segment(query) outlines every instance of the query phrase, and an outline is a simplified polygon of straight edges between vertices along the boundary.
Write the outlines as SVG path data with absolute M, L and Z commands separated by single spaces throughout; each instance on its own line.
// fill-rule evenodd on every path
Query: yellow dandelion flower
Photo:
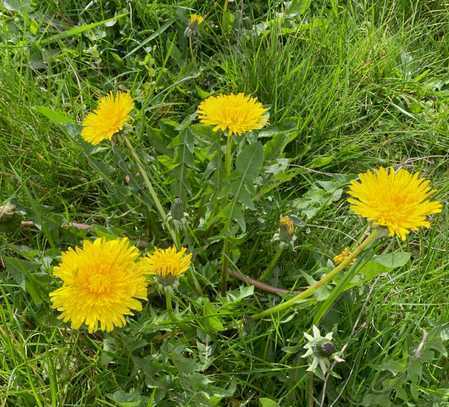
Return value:
M 279 221 L 281 229 L 285 230 L 289 237 L 290 235 L 290 237 L 294 234 L 295 226 L 294 221 L 288 216 L 281 216 Z
M 200 15 L 196 14 L 191 14 L 189 20 L 189 25 L 192 26 L 197 26 L 201 24 L 204 20 L 204 17 Z
M 190 268 L 192 254 L 186 252 L 186 248 L 182 248 L 178 252 L 174 246 L 167 249 L 161 249 L 157 248 L 151 255 L 147 256 L 146 260 L 147 272 L 150 274 L 156 275 L 162 279 L 170 281 L 178 278 Z
M 60 265 L 54 269 L 54 274 L 62 280 L 63 284 L 60 288 L 50 293 L 53 308 L 61 312 L 60 319 L 71 324 L 72 328 L 77 329 L 86 324 L 90 333 L 99 329 L 108 332 L 115 327 L 125 326 L 125 316 L 133 314 L 133 310 L 139 311 L 143 308 L 139 299 L 145 299 L 147 295 L 147 283 L 143 266 L 143 262 L 139 259 L 139 251 L 125 238 L 110 241 L 101 238 L 94 241 L 84 241 L 82 248 L 70 249 L 63 253 Z
M 381 167 L 374 171 L 370 171 L 359 175 L 359 180 L 352 181 L 349 191 L 351 198 L 347 199 L 351 206 L 352 211 L 374 223 L 387 228 L 390 236 L 398 235 L 403 241 L 409 232 L 422 228 L 428 228 L 430 225 L 427 216 L 441 212 L 442 206 L 440 202 L 429 200 L 434 192 L 431 188 L 430 182 L 421 178 L 419 173 L 411 174 L 405 169 L 395 170 L 391 168 L 387 169 Z
M 114 134 L 118 132 L 123 128 L 129 117 L 129 115 L 134 106 L 133 100 L 129 93 L 125 92 L 118 92 L 114 94 L 112 92 L 105 96 L 100 98 L 97 109 L 87 115 L 82 124 L 83 128 L 81 134 L 83 139 L 87 142 L 95 145 L 106 139 L 110 140 Z
M 334 263 L 337 265 L 341 263 L 347 259 L 352 253 L 348 247 L 345 247 L 340 254 L 336 255 L 333 259 Z M 352 263 L 354 263 L 356 259 L 354 259 Z
M 263 128 L 266 124 L 268 120 L 268 110 L 255 98 L 240 93 L 226 95 L 212 96 L 201 102 L 198 108 L 198 114 L 201 123 L 214 126 L 213 130 L 216 131 L 220 130 L 231 134 L 240 135 L 254 130 Z

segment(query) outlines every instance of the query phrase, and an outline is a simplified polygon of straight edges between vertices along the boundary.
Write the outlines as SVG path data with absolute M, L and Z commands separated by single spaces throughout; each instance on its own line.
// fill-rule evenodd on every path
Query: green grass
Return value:
M 444 1 L 305 1 L 293 1 L 297 14 L 277 14 L 286 9 L 282 1 L 229 2 L 227 12 L 222 1 L 142 1 L 88 2 L 47 0 L 33 4 L 9 1 L 0 7 L 0 204 L 11 200 L 20 211 L 20 220 L 31 220 L 38 226 L 0 231 L 0 406 L 231 406 L 449 406 L 448 339 L 448 210 L 437 217 L 431 229 L 411 235 L 406 242 L 386 238 L 376 245 L 376 253 L 402 250 L 411 253 L 410 262 L 340 295 L 319 324 L 322 333 L 331 331 L 345 361 L 335 366 L 336 377 L 310 379 L 304 354 L 304 332 L 310 332 L 313 320 L 323 302 L 300 306 L 287 316 L 252 322 L 248 316 L 280 301 L 279 297 L 256 290 L 253 295 L 243 283 L 228 278 L 228 290 L 240 300 L 221 290 L 222 219 L 209 217 L 223 201 L 217 194 L 213 168 L 220 161 L 219 140 L 195 124 L 188 133 L 178 130 L 208 94 L 230 91 L 251 93 L 270 108 L 270 125 L 258 135 L 266 147 L 273 139 L 290 141 L 266 159 L 265 166 L 282 164 L 278 158 L 288 158 L 288 165 L 274 179 L 264 173 L 254 209 L 245 211 L 246 232 L 235 232 L 231 259 L 243 273 L 258 279 L 275 255 L 279 244 L 273 241 L 281 214 L 297 215 L 302 224 L 296 230 L 296 249 L 284 249 L 268 283 L 283 287 L 305 287 L 311 278 L 318 278 L 330 259 L 358 238 L 367 225 L 348 211 L 344 193 L 332 200 L 332 193 L 343 188 L 357 173 L 376 166 L 404 166 L 431 179 L 443 203 L 448 200 L 449 94 L 449 12 Z M 93 149 L 80 142 L 78 125 L 57 125 L 39 112 L 41 106 L 62 111 L 79 123 L 101 94 L 118 89 L 129 89 L 137 104 L 129 136 L 141 155 L 167 211 L 180 195 L 189 218 L 182 242 L 194 253 L 195 275 L 203 292 L 197 292 L 190 276 L 181 279 L 175 302 L 179 310 L 177 324 L 166 318 L 164 300 L 157 288 L 152 289 L 143 312 L 131 318 L 127 327 L 106 335 L 71 330 L 50 307 L 47 293 L 59 285 L 50 273 L 62 250 L 92 236 L 129 236 L 144 252 L 171 242 L 133 164 L 120 142 Z M 184 32 L 191 11 L 207 16 L 190 48 Z M 63 225 L 75 221 L 95 226 L 88 232 Z M 112 25 L 85 26 L 127 12 Z M 331 181 L 331 192 L 315 189 L 320 181 Z

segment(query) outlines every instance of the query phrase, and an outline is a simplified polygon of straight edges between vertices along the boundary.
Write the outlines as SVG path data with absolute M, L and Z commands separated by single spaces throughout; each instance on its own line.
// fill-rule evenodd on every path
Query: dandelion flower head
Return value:
M 279 224 L 280 222 L 280 227 L 284 229 L 290 237 L 291 236 L 294 234 L 295 229 L 295 225 L 293 219 L 289 216 L 281 216 L 280 219 Z
M 200 103 L 198 110 L 198 115 L 201 123 L 213 126 L 214 131 L 221 131 L 236 135 L 240 135 L 255 130 L 263 128 L 266 124 L 268 120 L 268 111 L 256 98 L 240 93 L 238 94 L 233 94 L 214 96 L 209 97 Z
M 160 249 L 158 248 L 146 258 L 146 266 L 148 274 L 156 275 L 163 280 L 171 281 L 177 279 L 189 269 L 192 255 L 186 251 L 186 248 L 182 248 L 178 251 L 174 246 L 166 249 Z
M 338 255 L 334 256 L 333 260 L 336 265 L 340 264 L 344 261 L 348 259 L 352 254 L 351 250 L 347 247 L 343 249 Z M 354 260 L 352 263 L 354 263 L 355 259 Z
M 84 241 L 81 248 L 70 249 L 62 254 L 61 263 L 54 270 L 54 274 L 62 280 L 62 286 L 50 294 L 53 308 L 61 312 L 60 319 L 71 324 L 72 328 L 77 329 L 85 323 L 90 333 L 99 330 L 109 332 L 115 327 L 122 327 L 126 324 L 125 316 L 132 315 L 134 311 L 139 311 L 143 308 L 139 299 L 145 299 L 147 295 L 147 283 L 142 262 L 139 258 L 139 251 L 125 238 L 110 241 L 100 238 L 94 241 Z
M 125 92 L 111 93 L 106 96 L 100 98 L 97 108 L 86 116 L 82 124 L 83 128 L 81 134 L 83 139 L 87 142 L 95 145 L 104 140 L 111 140 L 112 136 L 121 130 L 124 126 L 134 105 L 133 100 L 129 93 Z
M 430 182 L 421 178 L 419 173 L 411 174 L 405 169 L 400 169 L 396 171 L 392 168 L 386 169 L 382 167 L 359 175 L 359 179 L 352 182 L 348 192 L 350 196 L 348 200 L 352 211 L 377 225 L 387 228 L 390 236 L 397 236 L 404 240 L 410 231 L 415 231 L 421 228 L 427 228 L 431 226 L 427 216 L 441 212 L 442 206 L 440 202 L 430 199 L 434 192 L 431 188 Z
M 189 20 L 189 24 L 190 26 L 199 25 L 204 21 L 204 17 L 200 15 L 196 14 L 191 14 Z

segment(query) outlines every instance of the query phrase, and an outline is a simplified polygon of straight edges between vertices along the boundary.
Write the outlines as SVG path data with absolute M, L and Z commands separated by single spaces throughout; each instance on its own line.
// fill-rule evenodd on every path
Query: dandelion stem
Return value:
M 240 280 L 261 290 L 274 294 L 281 295 L 289 294 L 292 292 L 283 288 L 275 287 L 254 279 L 240 272 L 241 271 L 226 269 L 227 273 L 232 276 Z
M 221 289 L 224 291 L 226 288 L 227 279 L 228 271 L 228 242 L 228 238 L 226 237 L 224 238 L 222 256 L 221 278 Z
M 307 399 L 308 397 L 307 403 L 308 407 L 313 407 L 315 403 L 314 402 L 314 377 L 312 372 L 308 372 L 308 384 Z
M 285 245 L 281 244 L 278 248 L 275 254 L 267 268 L 262 274 L 260 277 L 260 280 L 265 280 L 269 278 L 271 276 L 272 272 L 284 250 Z
M 231 218 L 227 218 L 225 225 L 225 232 L 226 236 L 224 237 L 222 257 L 222 289 L 224 290 L 226 285 L 227 277 L 228 262 L 229 240 L 227 235 L 229 234 L 231 227 Z M 225 171 L 225 177 L 229 179 L 232 173 L 232 166 L 233 168 L 232 158 L 233 142 L 232 133 L 226 134 L 227 140 L 225 154 L 225 163 L 224 167 Z
M 190 278 L 193 284 L 194 288 L 198 294 L 202 295 L 203 293 L 203 291 L 199 282 L 195 275 L 196 271 L 194 265 L 192 264 L 190 272 L 189 271 L 188 276 L 190 276 Z
M 189 35 L 188 39 L 190 52 L 191 53 L 191 57 L 193 62 L 196 63 L 196 59 L 193 51 L 192 36 L 193 35 Z
M 350 265 L 357 256 L 374 241 L 379 237 L 380 233 L 379 229 L 373 229 L 369 235 L 359 244 L 345 260 L 328 273 L 322 276 L 320 280 L 311 285 L 305 290 L 286 301 L 275 306 L 258 313 L 251 318 L 255 319 L 259 319 L 279 312 L 284 311 L 312 295 L 321 287 L 331 281 L 342 271 L 349 265 Z
M 133 157 L 142 176 L 145 185 L 161 217 L 163 222 L 171 237 L 176 247 L 179 248 L 180 246 L 179 240 L 177 235 L 169 223 L 167 215 L 152 184 L 144 168 L 143 164 L 134 148 L 132 144 L 127 137 L 124 137 L 125 142 Z
M 169 317 L 171 321 L 176 321 L 176 318 L 174 314 L 172 302 L 172 287 L 167 286 L 164 288 L 166 304 L 166 309 Z
M 232 134 L 227 134 L 227 140 L 225 154 L 225 173 L 226 177 L 230 176 L 232 172 L 232 157 L 233 143 L 233 139 Z
M 222 29 L 225 29 L 226 20 L 226 16 L 228 7 L 228 0 L 225 0 L 223 8 L 222 19 Z

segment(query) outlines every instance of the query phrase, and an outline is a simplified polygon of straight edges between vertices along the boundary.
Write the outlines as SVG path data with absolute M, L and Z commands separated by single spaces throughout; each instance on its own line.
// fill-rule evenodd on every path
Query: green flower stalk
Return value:
M 124 137 L 125 142 L 136 164 L 143 179 L 145 187 L 146 187 L 162 219 L 162 221 L 170 235 L 176 247 L 179 248 L 180 244 L 177 234 L 170 224 L 168 218 L 167 214 L 161 203 L 157 194 L 144 168 L 143 164 L 134 148 L 132 144 L 127 137 Z
M 313 295 L 321 287 L 335 279 L 336 276 L 352 263 L 353 260 L 373 242 L 381 235 L 381 230 L 378 228 L 374 228 L 366 239 L 361 242 L 352 252 L 348 257 L 332 270 L 328 273 L 322 276 L 320 280 L 310 286 L 305 290 L 290 299 L 286 301 L 259 313 L 253 316 L 253 319 L 259 319 L 278 313 L 285 311 Z

